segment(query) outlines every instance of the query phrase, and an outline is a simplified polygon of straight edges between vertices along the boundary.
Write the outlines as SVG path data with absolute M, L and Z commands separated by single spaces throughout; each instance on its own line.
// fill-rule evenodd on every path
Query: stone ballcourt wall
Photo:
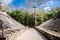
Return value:
M 49 40 L 60 40 L 60 34 L 58 33 L 57 33 L 47 30 L 44 29 L 43 31 L 43 28 L 39 27 L 41 28 L 36 28 L 37 32 L 38 31 L 43 35 Z
M 20 36 L 23 32 L 27 30 L 27 28 L 23 28 L 25 29 L 21 29 L 21 31 L 15 31 L 13 34 L 13 32 L 10 34 L 8 34 L 4 37 L 6 37 L 6 40 L 14 40 L 19 37 L 19 34 Z
M 3 25 L 4 28 L 7 27 L 9 28 L 6 28 L 6 32 L 4 29 L 4 36 L 6 39 L 7 40 L 15 40 L 25 29 L 26 31 L 26 27 L 15 20 L 5 12 L 0 11 L 0 20 L 3 22 L 4 26 Z M 13 27 L 12 28 L 12 26 L 13 26 Z M 19 32 L 19 30 L 20 30 L 20 31 Z M 13 31 L 15 32 L 12 32 Z

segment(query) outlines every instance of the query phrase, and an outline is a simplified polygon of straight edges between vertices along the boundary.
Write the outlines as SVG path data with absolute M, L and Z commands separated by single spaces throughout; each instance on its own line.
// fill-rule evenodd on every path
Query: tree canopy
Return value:
M 7 12 L 10 16 L 11 14 L 11 18 L 12 17 L 17 21 L 26 26 L 32 27 L 35 26 L 35 19 L 34 14 L 30 14 L 27 12 L 22 12 L 18 10 L 14 10 L 16 11 L 8 12 Z M 52 18 L 52 17 L 58 10 L 54 8 L 55 9 L 53 9 L 47 13 L 46 13 L 42 11 L 36 15 L 36 24 L 37 26 L 46 21 Z

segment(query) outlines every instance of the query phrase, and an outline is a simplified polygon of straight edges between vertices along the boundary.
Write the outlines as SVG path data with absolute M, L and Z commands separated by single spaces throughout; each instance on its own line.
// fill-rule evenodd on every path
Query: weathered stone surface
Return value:
M 40 25 L 39 27 L 43 27 L 47 29 L 54 30 L 52 31 L 60 32 L 60 11 L 56 13 L 53 17 L 53 18 Z
M 1 19 L 0 23 L 2 21 L 4 23 L 2 23 L 4 30 L 4 34 L 8 33 L 8 34 L 12 32 L 21 30 L 21 29 L 26 27 L 24 26 L 12 18 L 7 14 L 5 12 L 1 12 L 0 10 L 0 21 Z M 0 32 L 1 34 L 1 29 Z
M 4 32 L 4 37 L 6 37 L 6 40 L 47 40 L 43 35 L 38 33 L 38 31 L 34 30 L 36 29 L 26 27 L 16 21 L 4 12 L 0 12 L 0 23 L 3 22 L 2 24 L 4 29 L 3 34 Z M 1 35 L 1 31 L 0 29 L 0 33 Z M 0 28 L 1 30 L 1 26 Z

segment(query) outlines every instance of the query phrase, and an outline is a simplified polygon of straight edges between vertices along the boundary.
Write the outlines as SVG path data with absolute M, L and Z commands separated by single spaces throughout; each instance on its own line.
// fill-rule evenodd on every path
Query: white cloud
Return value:
M 44 8 L 45 12 L 46 13 L 51 10 L 51 7 L 47 6 L 49 7 L 46 7 Z
M 52 4 L 55 2 L 52 1 L 48 1 Z
M 13 1 L 11 0 L 0 0 L 4 6 L 7 5 Z
M 8 4 L 13 1 L 11 0 L 3 0 L 5 4 Z
M 44 10 L 51 10 L 51 7 L 45 7 Z
M 5 8 L 10 8 L 8 4 L 12 2 L 12 0 L 0 0 L 3 11 Z

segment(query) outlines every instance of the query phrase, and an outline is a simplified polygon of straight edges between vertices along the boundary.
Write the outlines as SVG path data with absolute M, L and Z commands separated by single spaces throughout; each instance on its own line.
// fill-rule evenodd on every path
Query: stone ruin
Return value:
M 53 16 L 53 17 L 49 20 L 39 26 L 39 27 L 43 27 L 47 29 L 52 30 L 58 32 L 60 32 L 60 11 L 59 11 L 54 15 Z
M 1 28 L 3 28 L 3 37 L 7 38 L 5 39 L 7 40 L 11 40 L 12 38 L 12 40 L 16 38 L 18 36 L 21 29 L 25 28 L 25 26 L 24 26 L 15 20 L 10 16 L 7 14 L 5 13 L 7 12 L 2 12 L 0 11 L 0 38 L 2 35 L 2 29 Z M 2 23 L 2 27 L 1 25 Z

